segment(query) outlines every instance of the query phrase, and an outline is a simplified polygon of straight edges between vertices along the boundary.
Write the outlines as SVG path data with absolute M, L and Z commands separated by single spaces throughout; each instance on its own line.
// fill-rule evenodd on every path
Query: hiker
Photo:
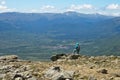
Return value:
M 75 53 L 79 54 L 80 50 L 80 46 L 79 43 L 76 43 L 75 48 L 73 51 L 74 55 Z

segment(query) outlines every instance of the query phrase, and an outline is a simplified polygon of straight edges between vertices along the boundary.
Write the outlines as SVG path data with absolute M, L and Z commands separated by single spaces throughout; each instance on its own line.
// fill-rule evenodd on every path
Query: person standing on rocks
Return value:
M 74 55 L 75 53 L 79 54 L 80 50 L 80 44 L 78 43 L 76 43 L 75 48 L 73 51 Z

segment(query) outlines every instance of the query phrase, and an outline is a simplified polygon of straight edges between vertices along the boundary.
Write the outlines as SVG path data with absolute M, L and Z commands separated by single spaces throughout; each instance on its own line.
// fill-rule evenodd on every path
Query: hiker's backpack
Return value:
M 80 49 L 80 45 L 78 44 L 76 44 L 75 49 Z

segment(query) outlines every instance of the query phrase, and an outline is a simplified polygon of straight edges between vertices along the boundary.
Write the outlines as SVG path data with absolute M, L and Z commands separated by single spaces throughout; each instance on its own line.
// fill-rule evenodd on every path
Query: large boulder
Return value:
M 55 80 L 73 80 L 74 71 L 66 71 L 62 69 L 58 66 L 53 66 L 55 67 L 52 67 L 46 71 L 45 72 L 44 74 L 45 78 Z
M 57 60 L 67 56 L 66 54 L 55 54 L 57 55 L 53 55 L 50 59 L 53 61 L 57 61 Z

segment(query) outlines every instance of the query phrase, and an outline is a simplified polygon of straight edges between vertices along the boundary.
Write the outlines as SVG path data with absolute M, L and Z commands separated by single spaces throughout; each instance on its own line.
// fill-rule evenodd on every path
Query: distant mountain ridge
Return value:
M 69 34 L 70 32 L 71 34 L 71 30 L 73 34 L 73 31 L 72 30 L 76 31 L 77 33 L 81 32 L 80 34 L 87 32 L 89 33 L 89 30 L 93 30 L 96 31 L 93 29 L 96 29 L 96 25 L 97 27 L 99 23 L 100 25 L 102 21 L 103 22 L 109 19 L 111 19 L 114 17 L 110 16 L 106 16 L 98 14 L 84 14 L 73 12 L 57 13 L 24 13 L 10 12 L 12 13 L 8 12 L 10 13 L 1 13 L 0 16 L 0 21 L 1 25 L 0 26 L 0 30 L 7 30 L 12 29 L 28 31 L 37 32 L 35 31 L 40 32 L 55 31 L 55 30 L 57 31 L 58 29 L 58 32 L 62 32 L 62 33 L 66 32 L 66 28 Z M 86 32 L 83 32 L 84 31 Z

